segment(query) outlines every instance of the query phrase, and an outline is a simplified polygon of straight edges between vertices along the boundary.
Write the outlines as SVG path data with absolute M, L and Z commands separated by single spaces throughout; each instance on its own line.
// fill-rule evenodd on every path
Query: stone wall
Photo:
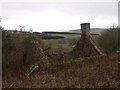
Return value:
M 82 33 L 81 32 L 82 37 L 90 36 L 90 23 L 82 23 L 81 26 L 81 31 Z

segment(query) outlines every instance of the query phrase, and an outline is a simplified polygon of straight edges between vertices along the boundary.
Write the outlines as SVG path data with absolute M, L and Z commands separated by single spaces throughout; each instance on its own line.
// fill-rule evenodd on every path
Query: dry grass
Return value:
M 3 51 L 4 51 L 3 56 L 3 78 L 2 85 L 3 83 L 3 88 L 117 88 L 118 82 L 118 55 L 114 53 L 115 54 L 109 54 L 105 56 L 88 57 L 82 58 L 73 59 L 73 56 L 68 52 L 63 52 L 65 51 L 63 50 L 68 51 L 68 48 L 67 50 L 62 47 L 56 49 L 55 48 L 56 52 L 49 55 L 47 55 L 47 59 L 46 63 L 48 64 L 44 64 L 40 63 L 40 65 L 38 69 L 33 73 L 29 76 L 26 75 L 27 71 L 26 70 L 28 67 L 24 65 L 23 64 L 22 60 L 24 48 L 22 47 L 25 45 L 21 45 L 22 41 L 24 37 L 23 36 L 22 38 L 20 34 L 20 39 L 16 38 L 12 39 L 13 40 L 6 38 L 2 39 L 7 41 L 5 42 L 7 43 L 3 43 L 4 46 Z M 36 43 L 33 47 L 30 47 L 35 49 L 35 50 L 37 54 L 40 54 L 40 51 L 36 49 L 35 48 L 35 47 L 41 46 L 41 44 L 37 46 L 36 45 Z M 34 61 L 35 57 L 34 57 L 31 55 L 36 53 L 30 52 L 32 53 L 27 56 L 31 56 L 33 59 L 30 60 Z M 41 57 L 36 57 L 36 59 L 41 59 Z M 15 33 L 15 37 L 18 37 L 17 33 L 16 35 Z M 28 45 L 25 44 L 26 47 L 28 47 Z M 63 44 L 64 46 L 64 42 L 65 42 L 64 40 Z M 74 42 L 70 42 L 68 43 L 72 43 Z M 40 55 L 38 56 L 42 56 L 44 55 Z M 33 45 L 31 44 L 29 44 L 29 45 Z M 9 50 L 9 54 L 8 52 Z
M 60 63 L 54 63 L 47 65 L 39 67 L 39 69 L 35 72 L 29 76 L 26 76 L 24 72 L 15 71 L 17 72 L 15 73 L 11 73 L 3 76 L 3 87 L 6 88 L 66 88 L 64 87 L 71 88 L 110 88 L 117 88 L 117 83 L 118 79 L 117 74 L 118 76 L 118 63 L 117 65 L 118 59 L 118 55 L 116 54 L 110 54 L 106 56 L 102 56 L 87 58 L 83 59 L 79 58 L 75 60 L 70 60 L 71 57 L 67 55 L 60 59 L 64 62 Z

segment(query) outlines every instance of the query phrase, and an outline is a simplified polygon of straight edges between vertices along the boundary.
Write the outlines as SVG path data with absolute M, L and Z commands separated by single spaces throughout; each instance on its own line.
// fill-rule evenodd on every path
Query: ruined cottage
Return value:
M 79 41 L 77 43 L 73 49 L 73 56 L 76 57 L 85 57 L 98 55 L 102 54 L 102 53 L 99 48 L 98 48 L 96 44 L 90 35 L 90 23 L 82 23 L 81 26 L 81 37 Z

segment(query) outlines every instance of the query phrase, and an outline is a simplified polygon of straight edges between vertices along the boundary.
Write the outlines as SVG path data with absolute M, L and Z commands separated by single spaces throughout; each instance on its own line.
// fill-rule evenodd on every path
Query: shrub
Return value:
M 108 29 L 102 32 L 102 33 L 98 38 L 98 42 L 101 47 L 102 47 L 104 51 L 108 53 L 117 51 L 118 49 L 119 47 L 120 49 L 120 43 L 119 45 L 118 39 L 120 39 L 120 37 L 118 37 L 118 32 L 119 34 L 120 32 L 119 32 L 120 28 L 114 28 L 112 29 Z
M 2 34 L 2 60 L 3 70 L 3 74 L 5 74 L 10 71 L 12 72 L 13 71 L 18 71 L 18 69 L 22 70 L 22 66 L 23 68 L 27 66 L 25 65 L 34 64 L 37 62 L 39 61 L 37 60 L 42 60 L 43 56 L 42 50 L 41 47 L 41 39 L 37 40 L 39 39 L 35 36 L 29 33 L 21 32 L 15 32 L 11 33 L 10 31 L 4 31 L 3 29 Z M 40 51 L 41 49 L 41 52 L 38 53 L 38 51 Z M 40 56 L 41 54 L 41 57 L 38 58 L 38 56 Z

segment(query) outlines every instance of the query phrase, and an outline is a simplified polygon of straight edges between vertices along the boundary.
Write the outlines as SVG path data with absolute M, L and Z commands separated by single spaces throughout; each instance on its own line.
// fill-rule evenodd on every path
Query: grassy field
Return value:
M 72 39 L 70 38 L 74 39 L 75 37 L 75 39 L 80 37 L 82 35 L 78 34 L 50 34 L 48 35 L 57 36 L 62 36 L 68 39 Z
M 79 39 L 80 39 L 81 35 L 79 34 L 50 34 L 48 35 L 57 36 L 63 36 L 66 38 L 64 39 L 44 39 L 43 42 L 45 49 L 47 47 L 51 47 L 53 51 L 54 50 L 60 48 L 64 50 L 65 52 L 69 52 L 72 51 L 73 48 Z M 95 39 L 99 36 L 97 35 L 90 35 L 94 38 L 92 39 Z
M 65 52 L 69 52 L 72 51 L 73 46 L 74 46 L 79 39 L 80 37 L 80 35 L 76 34 L 50 34 L 48 35 L 55 36 L 62 36 L 66 38 L 64 39 L 45 39 L 43 40 L 43 44 L 45 48 L 47 47 L 51 47 L 51 49 L 53 52 L 59 49 L 63 49 Z
M 81 37 L 81 35 L 79 34 L 50 34 L 48 35 L 55 36 L 62 36 L 68 39 L 76 39 Z M 100 35 L 95 34 L 91 34 L 92 37 L 96 38 Z
M 43 40 L 43 43 L 45 48 L 50 47 L 51 47 L 52 51 L 53 50 L 60 48 L 67 52 L 70 52 L 72 50 L 72 46 L 75 45 L 71 43 L 73 42 L 68 42 L 71 40 L 69 39 L 52 39 L 50 40 Z M 73 41 L 76 43 L 77 41 L 78 40 Z

